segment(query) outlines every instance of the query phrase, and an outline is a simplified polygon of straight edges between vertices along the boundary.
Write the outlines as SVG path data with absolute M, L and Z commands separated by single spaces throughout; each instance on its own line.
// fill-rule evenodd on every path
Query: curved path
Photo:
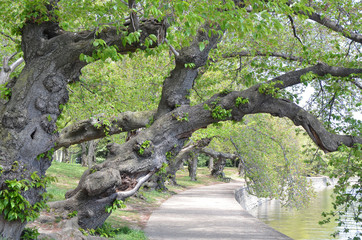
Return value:
M 159 209 L 152 214 L 147 224 L 145 231 L 150 240 L 208 240 L 212 239 L 223 240 L 245 239 L 250 240 L 259 239 L 257 240 L 272 239 L 292 239 L 275 230 L 258 220 L 242 209 L 234 197 L 234 190 L 240 187 L 240 182 L 231 182 L 231 183 L 208 186 L 187 190 L 172 197 L 163 203 Z

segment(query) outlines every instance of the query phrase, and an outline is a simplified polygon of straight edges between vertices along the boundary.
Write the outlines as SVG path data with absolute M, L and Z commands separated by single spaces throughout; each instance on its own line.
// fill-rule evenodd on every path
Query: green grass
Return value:
M 120 209 L 113 212 L 106 222 L 109 225 L 118 230 L 115 237 L 110 239 L 135 240 L 142 240 L 147 238 L 141 229 L 144 227 L 150 214 L 154 210 L 170 197 L 178 192 L 195 187 L 220 183 L 218 180 L 210 176 L 210 172 L 208 168 L 204 167 L 197 170 L 197 181 L 190 181 L 187 169 L 183 169 L 177 172 L 176 178 L 179 186 L 166 185 L 169 190 L 165 192 L 153 191 L 146 191 L 140 190 L 138 195 L 142 195 L 142 199 L 138 197 L 133 197 L 126 199 L 126 209 Z M 69 190 L 74 189 L 78 184 L 79 180 L 83 173 L 87 168 L 77 164 L 53 162 L 51 167 L 48 169 L 47 174 L 51 176 L 56 176 L 58 181 L 49 185 L 47 190 L 53 197 L 50 201 L 64 200 L 65 193 Z M 225 176 L 233 178 L 238 178 L 236 168 L 225 168 Z
M 135 230 L 130 228 L 126 226 L 125 227 L 121 227 L 114 239 L 119 240 L 146 240 L 147 238 L 144 233 L 143 231 L 139 230 Z
M 50 201 L 64 200 L 65 193 L 69 190 L 74 189 L 78 184 L 79 180 L 84 172 L 87 168 L 80 165 L 81 164 L 65 163 L 53 162 L 50 168 L 48 169 L 47 174 L 50 176 L 54 176 L 57 178 L 57 182 L 50 184 L 47 188 L 48 193 L 52 195 L 52 199 Z

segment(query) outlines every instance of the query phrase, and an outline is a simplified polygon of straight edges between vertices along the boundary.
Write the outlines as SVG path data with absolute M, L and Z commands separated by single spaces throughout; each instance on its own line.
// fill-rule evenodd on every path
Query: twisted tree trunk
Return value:
M 91 168 L 93 166 L 96 161 L 96 148 L 99 142 L 98 140 L 91 140 L 93 141 L 89 141 L 87 157 L 86 163 L 87 161 L 88 168 Z
M 22 47 L 24 54 L 25 66 L 18 78 L 13 80 L 12 97 L 5 103 L 0 103 L 0 163 L 2 170 L 0 178 L 0 190 L 9 189 L 9 180 L 19 181 L 23 179 L 34 182 L 31 176 L 36 173 L 40 177 L 44 176 L 47 169 L 51 163 L 51 158 L 58 136 L 55 123 L 61 111 L 61 106 L 68 101 L 67 83 L 78 80 L 81 68 L 87 64 L 79 60 L 80 53 L 91 55 L 96 48 L 92 43 L 94 34 L 90 32 L 73 33 L 62 31 L 57 24 L 52 22 L 36 23 L 28 22 L 22 30 Z M 130 45 L 122 46 L 122 36 L 112 27 L 97 35 L 111 45 L 117 45 L 120 53 L 126 53 L 130 51 L 135 51 L 149 34 L 158 34 L 162 24 L 152 20 L 143 22 L 140 26 L 142 30 L 140 42 Z M 27 222 L 28 216 L 22 216 L 19 212 L 15 215 L 10 215 L 5 209 L 10 207 L 4 205 L 0 220 L 0 235 L 8 239 L 19 239 L 21 233 Z M 45 190 L 40 188 L 30 188 L 20 193 L 30 205 L 36 208 L 36 203 L 42 200 L 42 194 Z M 79 207 L 85 205 L 80 203 Z
M 238 158 L 238 156 L 234 154 L 225 153 L 221 152 L 217 152 L 211 149 L 205 148 L 201 150 L 201 152 L 207 155 L 211 158 L 216 159 L 215 163 L 213 160 L 213 166 L 211 170 L 211 174 L 214 178 L 215 177 L 223 176 L 223 171 L 225 167 L 226 163 L 227 158 L 228 159 L 236 161 Z
M 197 169 L 198 159 L 195 153 L 191 153 L 189 158 L 188 161 L 188 166 L 189 176 L 191 180 L 191 181 L 195 181 L 197 180 L 196 176 L 197 172 Z
M 111 126 L 102 124 L 98 119 L 92 119 L 79 122 L 65 129 L 59 137 L 56 132 L 55 122 L 61 112 L 60 106 L 68 101 L 67 83 L 77 81 L 81 69 L 87 64 L 79 60 L 80 54 L 91 55 L 97 48 L 92 44 L 96 35 L 110 45 L 116 45 L 120 54 L 124 54 L 143 47 L 142 44 L 147 36 L 153 34 L 162 40 L 166 30 L 164 24 L 154 20 L 144 20 L 138 23 L 136 18 L 134 28 L 141 30 L 140 42 L 122 45 L 123 34 L 110 26 L 97 35 L 92 30 L 76 33 L 63 31 L 55 22 L 32 23 L 28 21 L 22 30 L 22 47 L 26 65 L 12 87 L 12 96 L 6 103 L 0 102 L 0 164 L 2 168 L 0 179 L 0 190 L 10 190 L 9 180 L 19 181 L 23 179 L 33 182 L 34 173 L 42 177 L 51 163 L 52 150 L 103 137 L 107 134 L 113 134 L 145 127 L 151 116 L 155 115 L 156 122 L 123 145 L 112 145 L 106 162 L 94 166 L 84 173 L 77 188 L 67 193 L 65 201 L 53 203 L 51 207 L 64 213 L 71 211 L 78 211 L 77 222 L 81 228 L 95 228 L 101 225 L 110 214 L 104 210 L 118 199 L 123 199 L 134 194 L 141 185 L 167 161 L 166 157 L 168 153 L 178 154 L 193 132 L 212 123 L 229 120 L 241 121 L 246 114 L 265 113 L 280 117 L 288 117 L 297 125 L 303 127 L 314 142 L 326 152 L 336 151 L 343 144 L 352 148 L 355 143 L 362 143 L 362 138 L 329 133 L 314 116 L 288 100 L 275 98 L 266 92 L 260 90 L 260 84 L 245 90 L 217 94 L 201 104 L 189 106 L 188 94 L 197 76 L 197 68 L 205 64 L 210 50 L 215 47 L 220 38 L 216 35 L 209 35 L 210 22 L 203 26 L 188 47 L 181 49 L 176 57 L 176 66 L 164 82 L 161 100 L 157 111 L 134 113 L 125 112 L 110 120 Z M 301 76 L 309 72 L 322 76 L 328 74 L 339 77 L 345 77 L 355 73 L 361 73 L 362 69 L 357 69 L 329 66 L 325 64 L 318 64 L 311 67 L 287 73 L 271 80 L 275 87 L 281 89 L 301 83 Z M 26 223 L 26 218 L 11 219 L 16 215 L 9 215 L 4 206 L 0 216 L 0 236 L 10 239 L 18 239 Z M 39 187 L 21 191 L 21 195 L 32 206 L 42 200 L 43 189 Z M 199 50 L 202 42 L 208 43 L 203 50 Z M 246 99 L 243 104 L 237 103 L 239 98 Z M 219 108 L 223 110 L 220 114 L 215 114 Z M 192 62 L 195 67 L 185 67 Z

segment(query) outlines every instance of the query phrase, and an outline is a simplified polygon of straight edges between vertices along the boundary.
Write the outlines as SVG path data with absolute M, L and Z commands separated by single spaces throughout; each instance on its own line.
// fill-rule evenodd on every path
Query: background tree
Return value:
M 353 120 L 352 116 L 341 118 L 343 124 L 333 133 L 334 124 L 323 124 L 324 116 L 319 119 L 296 104 L 300 98 L 293 86 L 321 83 L 323 87 L 332 89 L 332 98 L 321 102 L 323 106 L 333 110 L 338 102 L 348 107 L 349 112 L 361 110 L 361 105 L 349 101 L 360 97 L 360 46 L 362 38 L 358 31 L 358 25 L 361 18 L 356 2 L 325 1 L 314 3 L 304 0 L 293 3 L 282 1 L 171 1 L 104 1 L 32 0 L 18 1 L 2 0 L 0 6 L 0 30 L 7 39 L 21 38 L 21 50 L 25 65 L 20 74 L 13 77 L 1 89 L 5 99 L 0 103 L 0 162 L 2 167 L 0 201 L 0 232 L 3 237 L 18 239 L 26 223 L 34 218 L 43 204 L 46 169 L 50 166 L 53 150 L 123 132 L 127 132 L 141 128 L 145 129 L 122 145 L 112 144 L 107 161 L 96 165 L 84 173 L 77 188 L 66 194 L 66 200 L 52 204 L 53 209 L 63 212 L 78 211 L 77 224 L 83 228 L 95 228 L 101 225 L 110 213 L 105 210 L 134 193 L 149 177 L 167 162 L 167 152 L 177 155 L 195 131 L 211 124 L 230 120 L 240 122 L 247 115 L 263 113 L 291 119 L 295 125 L 301 126 L 320 149 L 326 152 L 338 151 L 343 145 L 354 150 L 350 152 L 358 155 L 356 144 L 362 144 L 360 133 L 354 129 L 360 122 Z M 133 55 L 136 62 L 150 55 L 164 56 L 161 51 L 172 51 L 174 61 L 169 72 L 165 69 L 162 80 L 162 92 L 158 81 L 146 97 L 145 109 L 136 109 L 132 112 L 122 110 L 110 118 L 99 116 L 97 110 L 90 106 L 91 117 L 86 120 L 74 121 L 57 134 L 56 122 L 69 99 L 69 84 L 79 84 L 83 90 L 82 94 L 92 93 L 80 76 L 86 65 L 99 61 L 106 65 L 113 65 L 128 55 Z M 105 97 L 117 94 L 122 97 L 121 89 L 105 87 Z M 97 92 L 88 98 L 102 105 L 111 101 L 99 101 Z M 98 78 L 113 81 L 111 76 L 93 74 Z M 109 104 L 110 108 L 116 109 L 121 104 Z M 96 88 L 102 88 L 102 84 L 98 83 Z

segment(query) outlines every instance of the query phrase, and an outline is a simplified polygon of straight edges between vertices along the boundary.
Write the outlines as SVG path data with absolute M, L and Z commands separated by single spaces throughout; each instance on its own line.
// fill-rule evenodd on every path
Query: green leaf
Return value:
M 205 48 L 205 46 L 204 42 L 200 42 L 199 45 L 200 52 L 201 50 L 202 52 Z

